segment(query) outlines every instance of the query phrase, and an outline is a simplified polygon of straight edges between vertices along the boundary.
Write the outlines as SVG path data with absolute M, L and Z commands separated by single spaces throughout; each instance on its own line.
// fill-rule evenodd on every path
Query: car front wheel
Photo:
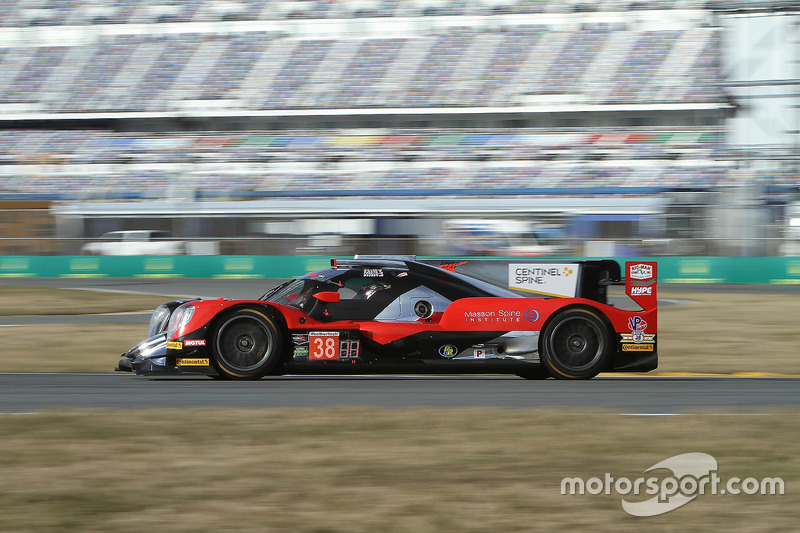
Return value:
M 214 337 L 214 365 L 221 377 L 232 379 L 258 379 L 276 370 L 280 364 L 283 342 L 281 331 L 273 317 L 263 311 L 254 309 L 240 309 L 223 317 L 220 321 Z

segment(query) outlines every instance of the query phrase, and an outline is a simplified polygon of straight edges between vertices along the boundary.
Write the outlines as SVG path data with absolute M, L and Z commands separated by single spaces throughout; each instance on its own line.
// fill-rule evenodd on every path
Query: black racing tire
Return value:
M 212 363 L 222 379 L 253 380 L 258 379 L 277 370 L 281 363 L 284 341 L 282 331 L 275 319 L 267 311 L 245 308 L 224 315 L 217 323 L 212 344 L 213 355 Z
M 584 308 L 574 308 L 561 311 L 547 324 L 540 337 L 540 360 L 555 379 L 591 379 L 607 368 L 613 355 L 613 337 L 599 314 L 595 311 Z

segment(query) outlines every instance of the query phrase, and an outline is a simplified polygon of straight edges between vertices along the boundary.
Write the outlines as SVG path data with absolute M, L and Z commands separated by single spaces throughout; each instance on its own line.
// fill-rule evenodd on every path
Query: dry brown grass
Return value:
M 122 413 L 94 412 L 49 412 L 26 416 L 0 416 L 0 531 L 195 531 L 387 531 L 429 532 L 544 531 L 791 531 L 800 519 L 800 460 L 795 452 L 800 432 L 800 412 L 778 412 L 771 415 L 716 416 L 712 414 L 665 418 L 630 418 L 611 413 L 542 410 L 464 409 L 327 409 L 133 411 Z M 721 479 L 780 477 L 787 483 L 785 496 L 705 495 L 668 514 L 645 519 L 628 516 L 621 508 L 621 495 L 561 495 L 560 484 L 563 477 L 641 477 L 646 469 L 669 456 L 694 451 L 708 452 L 718 460 Z
M 0 283 L 0 316 L 57 315 L 68 315 L 146 311 L 150 311 L 168 299 L 162 296 L 112 293 L 96 291 L 5 285 Z
M 669 292 L 663 290 L 659 296 L 689 301 L 684 305 L 662 306 L 659 311 L 659 371 L 676 371 L 721 373 L 744 372 L 766 372 L 800 374 L 800 295 L 792 294 L 767 295 L 763 294 L 731 293 Z
M 0 328 L 0 372 L 56 372 L 79 373 L 102 373 L 111 372 L 116 365 L 120 355 L 145 338 L 147 333 L 147 324 L 110 323 L 106 324 L 67 324 L 29 325 Z

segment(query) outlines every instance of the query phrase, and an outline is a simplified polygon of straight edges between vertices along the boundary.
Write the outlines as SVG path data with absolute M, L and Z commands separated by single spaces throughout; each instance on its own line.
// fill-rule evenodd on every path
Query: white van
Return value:
M 543 244 L 537 232 L 538 224 L 516 220 L 490 219 L 456 219 L 443 222 L 442 227 L 442 236 L 450 254 L 482 256 L 548 256 L 557 255 L 564 252 L 561 247 Z
M 186 243 L 182 241 L 164 240 L 168 238 L 168 232 L 155 230 L 132 230 L 128 231 L 114 231 L 103 234 L 97 241 L 89 242 L 82 247 L 82 253 L 88 255 L 127 256 L 142 255 L 177 255 L 186 253 Z

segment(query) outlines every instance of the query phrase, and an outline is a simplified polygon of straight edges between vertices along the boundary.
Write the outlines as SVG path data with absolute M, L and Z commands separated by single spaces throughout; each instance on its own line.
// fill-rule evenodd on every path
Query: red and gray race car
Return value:
M 527 378 L 589 379 L 604 371 L 641 372 L 657 368 L 657 303 L 656 264 L 652 262 L 626 262 L 624 278 L 615 260 L 586 260 L 567 262 L 545 262 L 502 260 L 420 261 L 411 256 L 360 256 L 345 260 L 331 260 L 331 266 L 279 285 L 255 300 L 203 299 L 169 301 L 157 308 L 150 319 L 149 338 L 123 354 L 117 369 L 144 375 L 200 374 L 229 379 L 258 379 L 267 375 L 338 372 L 343 373 L 511 373 Z M 611 295 L 611 286 L 625 286 L 624 294 Z

